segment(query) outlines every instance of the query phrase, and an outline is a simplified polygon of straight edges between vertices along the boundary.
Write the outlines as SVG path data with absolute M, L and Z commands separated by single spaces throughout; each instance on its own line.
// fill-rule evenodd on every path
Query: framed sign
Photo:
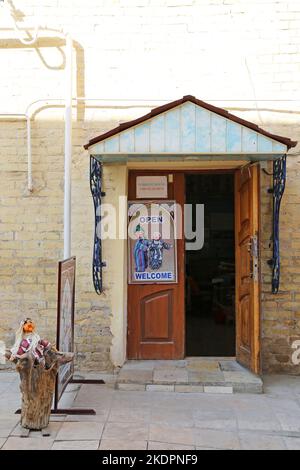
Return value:
M 63 261 L 60 261 L 58 265 L 58 288 L 57 311 L 57 331 L 56 346 L 59 351 L 66 352 L 74 352 L 74 314 L 75 292 L 76 257 L 72 257 Z M 55 405 L 56 407 L 61 396 L 64 390 L 69 382 L 72 378 L 74 370 L 73 361 L 72 362 L 61 365 L 58 371 L 56 382 Z
M 156 198 L 168 198 L 168 183 L 167 176 L 161 175 L 138 176 L 136 176 L 136 196 L 138 199 L 143 198 L 141 199 L 151 198 L 149 199 Z
M 136 201 L 128 203 L 128 268 L 129 266 L 128 279 L 130 284 L 169 283 L 177 283 L 177 261 L 175 219 L 175 201 L 151 201 Z

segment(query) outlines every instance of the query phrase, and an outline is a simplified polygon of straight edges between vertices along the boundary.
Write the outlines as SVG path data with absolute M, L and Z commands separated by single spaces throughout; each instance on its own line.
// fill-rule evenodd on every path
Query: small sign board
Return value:
M 136 176 L 136 196 L 139 200 L 140 198 L 144 199 L 151 198 L 149 199 L 158 198 L 168 198 L 168 183 L 167 176 L 157 175 L 147 176 Z
M 141 201 L 129 202 L 128 213 L 128 264 L 129 268 L 128 279 L 130 284 L 173 283 L 177 283 L 176 235 L 175 224 L 175 201 L 151 201 Z
M 75 293 L 75 283 L 76 261 L 76 257 L 72 257 L 58 263 L 58 288 L 57 311 L 57 331 L 56 346 L 59 351 L 64 352 L 74 352 L 74 315 Z M 58 371 L 56 382 L 55 399 L 55 407 L 57 407 L 58 402 L 62 395 L 67 385 L 72 378 L 74 371 L 73 361 L 66 364 L 61 365 Z

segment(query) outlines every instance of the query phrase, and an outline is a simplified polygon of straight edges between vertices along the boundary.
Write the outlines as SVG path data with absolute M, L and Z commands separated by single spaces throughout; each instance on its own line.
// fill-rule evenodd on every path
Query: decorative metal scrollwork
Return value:
M 90 187 L 93 199 L 94 205 L 95 222 L 94 235 L 93 262 L 93 282 L 96 293 L 100 295 L 103 291 L 102 274 L 102 268 L 107 264 L 102 261 L 102 254 L 101 231 L 101 198 L 106 195 L 102 190 L 102 163 L 100 162 L 92 156 L 90 158 Z
M 273 196 L 273 257 L 269 263 L 272 267 L 272 293 L 278 293 L 280 280 L 280 246 L 279 229 L 280 207 L 283 194 L 285 189 L 286 177 L 286 155 L 280 158 L 273 161 L 273 191 L 272 189 Z

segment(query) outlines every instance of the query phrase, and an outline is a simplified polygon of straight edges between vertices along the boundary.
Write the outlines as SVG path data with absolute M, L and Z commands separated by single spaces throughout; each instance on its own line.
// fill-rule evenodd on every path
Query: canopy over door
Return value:
M 183 160 L 245 160 L 255 161 L 280 158 L 290 147 L 294 147 L 296 143 L 287 138 L 273 134 L 248 121 L 242 119 L 221 108 L 216 107 L 188 95 L 179 100 L 167 104 L 154 109 L 149 113 L 137 119 L 121 124 L 117 127 L 101 135 L 90 140 L 85 147 L 95 157 L 104 162 L 136 161 Z

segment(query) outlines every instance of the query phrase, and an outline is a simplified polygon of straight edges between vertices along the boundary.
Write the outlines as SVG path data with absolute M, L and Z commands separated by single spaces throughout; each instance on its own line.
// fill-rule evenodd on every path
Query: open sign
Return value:
M 163 216 L 141 216 L 139 219 L 140 223 L 163 223 Z

